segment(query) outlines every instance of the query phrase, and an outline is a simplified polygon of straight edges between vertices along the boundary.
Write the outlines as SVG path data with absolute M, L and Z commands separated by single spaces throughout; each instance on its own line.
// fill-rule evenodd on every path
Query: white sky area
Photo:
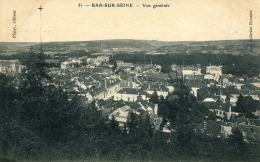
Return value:
M 9 42 L 40 42 L 40 24 L 42 27 L 42 42 L 59 41 L 81 41 L 111 39 L 134 39 L 149 40 L 172 41 L 195 41 L 218 40 L 243 39 L 249 39 L 250 33 L 250 10 L 252 10 L 253 16 L 253 39 L 260 39 L 260 0 L 165 0 L 65 0 L 0 0 L 0 41 Z M 85 7 L 79 8 L 78 3 L 85 5 L 90 5 L 93 3 L 132 3 L 141 7 L 125 8 L 101 8 Z M 144 8 L 141 4 L 170 4 L 169 8 Z M 40 23 L 40 12 L 38 9 L 41 4 L 43 8 L 42 12 L 42 23 Z M 16 10 L 16 23 L 14 24 L 12 20 L 13 16 L 13 10 Z M 16 38 L 12 38 L 13 28 L 16 24 Z

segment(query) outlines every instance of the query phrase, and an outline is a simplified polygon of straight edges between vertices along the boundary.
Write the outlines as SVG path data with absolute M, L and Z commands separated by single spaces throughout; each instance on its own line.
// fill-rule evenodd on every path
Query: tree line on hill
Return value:
M 116 60 L 123 60 L 124 62 L 137 63 L 145 63 L 150 64 L 151 62 L 154 64 L 158 64 L 162 67 L 162 71 L 166 73 L 170 72 L 172 64 L 188 66 L 195 66 L 199 65 L 204 68 L 205 73 L 205 67 L 210 65 L 223 65 L 223 74 L 231 74 L 239 76 L 245 75 L 252 76 L 258 76 L 260 72 L 260 64 L 258 63 L 260 60 L 260 56 L 250 55 L 243 55 L 221 54 L 193 54 L 188 55 L 184 54 L 176 54 L 154 55 L 147 55 L 143 52 L 133 54 L 126 54 L 128 53 L 114 55 L 111 59 L 111 62 L 114 62 Z
M 154 131 L 149 115 L 145 113 L 141 115 L 130 113 L 126 124 L 121 128 L 113 116 L 111 120 L 102 117 L 101 113 L 97 108 L 95 102 L 88 104 L 82 101 L 81 96 L 76 96 L 69 100 L 68 94 L 59 88 L 52 84 L 52 79 L 47 74 L 46 64 L 44 55 L 40 53 L 35 58 L 29 57 L 27 64 L 27 68 L 21 75 L 21 83 L 17 89 L 11 82 L 12 78 L 3 74 L 0 74 L 0 158 L 26 161 L 29 160 L 37 161 L 42 160 L 99 160 L 104 161 L 149 160 L 158 161 L 163 160 L 167 161 L 188 160 L 254 160 L 259 159 L 259 145 L 244 143 L 240 130 L 228 139 L 221 139 L 195 134 L 188 124 L 195 122 L 201 122 L 204 114 L 204 109 L 198 106 L 194 98 L 184 86 L 180 86 L 176 93 L 170 96 L 166 99 L 160 99 L 152 102 L 160 102 L 159 115 L 174 121 L 178 127 L 175 133 L 171 134 Z
M 86 57 L 91 57 L 91 53 L 84 50 L 75 50 L 70 52 L 62 54 L 58 53 L 53 55 L 53 56 L 46 54 L 45 54 L 42 56 L 46 59 L 52 59 L 50 58 L 57 59 L 59 61 L 65 61 L 66 58 L 71 58 L 71 57 L 75 58 Z M 8 55 L 0 55 L 0 60 L 18 60 L 24 65 L 25 65 L 28 59 L 28 57 L 37 57 L 37 53 L 27 52 L 17 52 L 16 54 Z M 31 50 L 33 50 L 32 48 Z
M 186 55 L 188 54 L 176 54 L 154 55 L 146 55 L 144 51 L 140 51 L 142 52 L 137 52 L 133 54 L 124 53 L 118 54 L 113 55 L 110 60 L 111 63 L 114 63 L 115 60 L 123 60 L 124 62 L 128 62 L 136 64 L 137 63 L 143 63 L 150 64 L 151 62 L 154 64 L 159 64 L 162 68 L 162 72 L 167 73 L 171 72 L 171 66 L 172 64 L 188 66 L 195 66 L 200 65 L 202 68 L 202 72 L 205 72 L 205 67 L 209 65 L 223 65 L 223 73 L 228 74 L 232 74 L 238 76 L 246 75 L 251 76 L 259 76 L 260 70 L 260 66 L 259 62 L 260 60 L 260 56 L 254 55 L 243 55 L 221 54 L 203 54 L 197 53 Z M 29 54 L 31 53 L 27 52 L 21 52 L 11 55 L 0 55 L 0 59 L 6 60 L 17 59 L 24 64 Z M 76 50 L 66 54 L 56 54 L 55 56 L 80 57 L 86 56 L 89 57 L 93 57 L 90 52 L 87 52 L 83 50 Z M 51 55 L 45 55 L 46 58 L 51 58 Z M 60 59 L 59 57 L 55 59 Z

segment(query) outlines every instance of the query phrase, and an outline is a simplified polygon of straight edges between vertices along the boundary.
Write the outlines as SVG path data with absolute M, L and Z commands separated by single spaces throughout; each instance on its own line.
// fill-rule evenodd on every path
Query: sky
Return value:
M 164 0 L 65 0 L 0 0 L 0 42 L 40 42 L 40 33 L 43 42 L 62 41 L 82 41 L 112 39 L 131 39 L 148 40 L 171 41 L 196 41 L 219 40 L 250 39 L 250 27 L 252 27 L 252 33 L 253 39 L 260 39 L 260 0 Z M 78 7 L 78 3 L 85 5 L 90 5 L 93 3 L 133 3 L 134 8 L 101 8 L 88 6 L 82 7 Z M 155 4 L 167 4 L 171 6 L 162 8 L 144 7 L 143 4 L 149 4 L 152 6 Z M 13 11 L 16 10 L 16 23 L 13 22 Z M 12 38 L 14 25 L 16 28 L 16 38 Z M 252 25 L 249 24 L 250 18 L 250 10 L 252 10 Z M 41 17 L 38 8 L 42 5 Z M 139 4 L 139 7 L 134 6 Z

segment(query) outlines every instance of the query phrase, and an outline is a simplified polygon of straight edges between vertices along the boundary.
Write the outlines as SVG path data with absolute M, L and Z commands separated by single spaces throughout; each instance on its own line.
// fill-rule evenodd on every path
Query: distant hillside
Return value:
M 214 48 L 218 48 L 222 46 L 225 48 L 235 50 L 240 50 L 241 53 L 246 53 L 249 49 L 250 45 L 256 55 L 260 54 L 260 40 L 234 40 L 202 41 L 193 41 L 173 42 L 169 42 L 153 40 L 143 40 L 121 39 L 117 40 L 107 40 L 87 41 L 83 41 L 61 42 L 47 42 L 43 43 L 43 47 L 47 49 L 50 48 L 55 48 L 55 50 L 59 49 L 63 50 L 67 49 L 74 50 L 83 50 L 88 49 L 100 50 L 100 48 L 104 49 L 125 48 L 132 48 L 138 51 L 142 51 L 146 50 L 147 51 L 158 50 L 163 50 L 167 49 L 169 53 L 179 51 L 186 51 L 193 48 L 198 47 L 204 47 L 206 46 Z M 40 43 L 34 43 L 26 42 L 18 43 L 16 42 L 12 43 L 4 42 L 0 42 L 0 54 L 3 54 L 9 51 L 21 51 L 28 50 L 31 46 L 36 49 L 40 47 Z

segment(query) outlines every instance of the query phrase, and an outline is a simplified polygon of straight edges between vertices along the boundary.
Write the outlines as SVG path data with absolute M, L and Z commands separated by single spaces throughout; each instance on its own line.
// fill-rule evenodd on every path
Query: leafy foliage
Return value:
M 202 68 L 203 67 L 208 66 L 209 64 L 218 65 L 221 63 L 223 66 L 223 73 L 228 74 L 233 74 L 237 76 L 246 75 L 253 76 L 257 76 L 260 72 L 260 66 L 258 63 L 260 60 L 260 56 L 255 56 L 246 54 L 244 55 L 221 54 L 216 55 L 208 53 L 208 54 L 195 53 L 187 55 L 185 54 L 176 54 L 154 55 L 147 55 L 143 53 L 131 54 L 123 53 L 125 54 L 120 54 L 114 55 L 111 61 L 118 60 L 123 60 L 124 62 L 128 62 L 135 63 L 137 59 L 135 58 L 139 58 L 139 63 L 147 62 L 146 63 L 152 59 L 154 64 L 159 64 L 162 68 L 162 72 L 163 72 L 167 73 L 171 71 L 171 66 L 172 64 L 181 65 L 195 65 L 200 64 Z M 202 71 L 206 69 L 204 68 L 203 68 Z
M 159 97 L 156 91 L 155 90 L 151 96 L 150 102 L 155 103 L 153 104 L 158 104 L 159 102 Z
M 238 98 L 237 102 L 237 106 L 235 107 L 235 111 L 239 112 L 244 113 L 246 117 L 253 117 L 253 116 L 252 112 L 256 112 L 255 111 L 260 109 L 260 103 L 252 98 L 251 96 L 247 96 L 245 97 L 240 94 L 240 96 Z

